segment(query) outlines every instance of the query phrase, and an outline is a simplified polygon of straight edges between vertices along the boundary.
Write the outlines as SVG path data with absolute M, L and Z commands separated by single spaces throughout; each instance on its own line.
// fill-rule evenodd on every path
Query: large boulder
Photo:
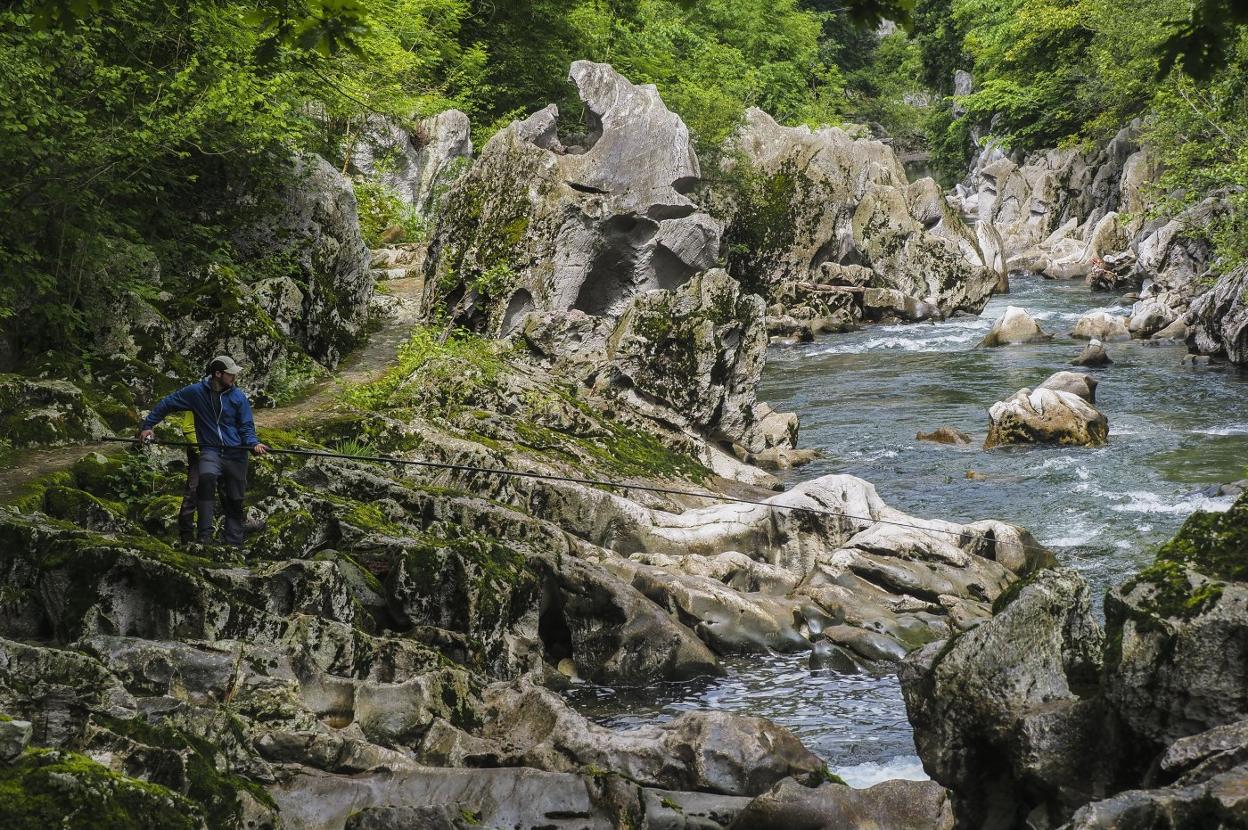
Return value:
M 1070 571 L 1044 570 L 999 602 L 994 618 L 946 642 L 934 643 L 911 655 L 901 667 L 902 690 L 925 770 L 939 783 L 951 790 L 958 827 L 1000 830 L 1025 826 L 1054 826 L 1094 795 L 1102 758 L 1088 749 L 1096 744 L 1104 713 L 1094 696 L 1101 667 L 1102 634 L 1092 614 L 1090 590 L 1082 578 Z
M 356 201 L 350 181 L 320 156 L 304 155 L 293 160 L 288 181 L 273 196 L 279 206 L 237 237 L 234 244 L 241 258 L 281 263 L 281 270 L 267 269 L 269 275 L 252 289 L 277 330 L 295 342 L 315 360 L 332 368 L 363 335 L 367 318 L 368 302 L 374 286 L 369 253 L 360 233 Z M 247 342 L 225 343 L 234 355 L 247 355 Z
M 1041 342 L 1051 339 L 1052 335 L 1044 332 L 1039 325 L 1024 309 L 1014 306 L 1008 306 L 1002 316 L 996 320 L 979 345 L 986 347 L 994 347 L 1008 345 Z
M 1238 365 L 1248 365 L 1248 267 L 1242 267 L 1220 278 L 1215 286 L 1192 304 L 1188 317 L 1190 324 L 1187 340 L 1189 351 L 1200 354 L 1221 356 Z
M 515 330 L 526 313 L 577 310 L 593 315 L 619 315 L 635 295 L 656 288 L 673 289 L 714 264 L 719 251 L 720 225 L 686 196 L 700 178 L 700 168 L 686 125 L 664 105 L 653 85 L 634 85 L 606 65 L 577 60 L 568 73 L 587 109 L 588 132 L 580 146 L 564 147 L 557 134 L 559 112 L 554 104 L 501 130 L 485 145 L 477 162 L 452 188 L 432 241 L 426 267 L 425 310 L 448 313 L 451 321 L 493 335 Z
M 1052 444 L 1086 446 L 1098 446 L 1108 441 L 1108 422 L 1106 417 L 1078 395 L 1063 390 L 1040 387 L 1034 390 L 1025 387 L 1006 400 L 995 403 L 989 408 L 989 428 L 984 448 L 1013 444 Z
M 1103 342 L 1108 342 L 1114 340 L 1131 340 L 1131 334 L 1123 317 L 1102 311 L 1094 311 L 1081 316 L 1071 332 L 1071 336 L 1077 339 L 1093 339 Z
M 352 147 L 351 164 L 359 173 L 379 181 L 394 191 L 402 201 L 422 215 L 429 215 L 452 182 L 455 175 L 472 155 L 471 127 L 468 117 L 458 110 L 449 110 L 405 125 L 385 116 L 374 115 L 367 118 L 362 134 Z
M 993 260 L 992 253 L 985 255 L 976 236 L 947 205 L 938 187 L 929 178 L 910 184 L 892 149 L 877 141 L 855 138 L 839 128 L 784 127 L 759 109 L 749 109 L 739 132 L 729 141 L 724 181 L 716 196 L 727 219 L 725 234 L 730 270 L 746 279 L 748 288 L 780 304 L 796 283 L 828 283 L 820 276 L 822 267 L 864 266 L 870 269 L 870 288 L 887 289 L 945 316 L 958 308 L 979 312 L 996 283 L 998 274 L 982 265 Z
M 1107 695 L 1124 723 L 1144 744 L 1159 748 L 1177 739 L 1248 717 L 1248 587 L 1244 582 L 1248 575 L 1242 556 L 1248 541 L 1248 496 L 1242 496 L 1225 514 L 1198 514 L 1190 518 L 1178 535 L 1161 550 L 1156 563 L 1106 596 L 1106 631 L 1112 646 L 1107 655 Z

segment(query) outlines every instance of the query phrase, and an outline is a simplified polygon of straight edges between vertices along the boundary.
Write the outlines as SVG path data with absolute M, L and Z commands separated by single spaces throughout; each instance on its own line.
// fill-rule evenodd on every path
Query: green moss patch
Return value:
M 118 774 L 84 756 L 66 752 L 36 749 L 27 751 L 15 764 L 0 767 L 0 825 L 8 830 L 47 830 L 51 828 L 70 827 L 80 830 L 192 830 L 201 826 L 199 808 L 189 800 L 163 787 Z

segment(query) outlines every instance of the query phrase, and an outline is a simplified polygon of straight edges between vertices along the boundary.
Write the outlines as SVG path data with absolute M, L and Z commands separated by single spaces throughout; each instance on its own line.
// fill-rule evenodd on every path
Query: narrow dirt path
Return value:
M 423 280 L 419 276 L 385 281 L 388 295 L 395 299 L 394 314 L 384 319 L 380 329 L 370 335 L 366 343 L 347 357 L 333 374 L 318 382 L 298 399 L 285 406 L 256 410 L 255 419 L 261 439 L 265 428 L 281 428 L 325 419 L 341 411 L 337 403 L 336 392 L 340 385 L 364 383 L 380 377 L 394 362 L 399 346 L 406 341 L 419 321 L 420 302 Z M 97 442 L 32 450 L 19 455 L 0 475 L 0 505 L 12 503 L 30 482 L 68 468 L 90 451 L 118 452 L 121 445 L 105 442 Z

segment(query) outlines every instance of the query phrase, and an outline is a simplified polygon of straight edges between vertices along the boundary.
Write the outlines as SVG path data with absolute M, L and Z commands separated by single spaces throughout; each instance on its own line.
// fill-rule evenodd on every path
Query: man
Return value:
M 212 542 L 215 495 L 219 481 L 224 485 L 225 528 L 224 539 L 227 544 L 242 548 L 244 538 L 244 504 L 249 453 L 264 455 L 269 449 L 257 438 L 251 407 L 245 394 L 234 383 L 242 369 L 229 355 L 214 357 L 208 366 L 208 376 L 163 398 L 142 422 L 139 439 L 145 441 L 154 439 L 153 428 L 171 413 L 188 411 L 192 414 L 199 443 L 197 502 L 197 523 L 198 541 L 204 545 Z

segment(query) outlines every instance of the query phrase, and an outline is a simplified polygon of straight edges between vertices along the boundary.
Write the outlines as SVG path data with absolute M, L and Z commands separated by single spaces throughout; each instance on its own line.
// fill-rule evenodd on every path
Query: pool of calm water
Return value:
M 872 482 L 886 503 L 917 516 L 969 521 L 992 517 L 1027 527 L 1066 564 L 1083 572 L 1097 597 L 1151 560 L 1154 551 L 1195 509 L 1226 510 L 1232 499 L 1205 495 L 1207 487 L 1243 478 L 1248 467 L 1248 372 L 1227 368 L 1193 368 L 1180 364 L 1185 347 L 1136 341 L 1106 344 L 1114 364 L 1090 371 L 1100 380 L 1096 405 L 1109 418 L 1110 442 L 1100 449 L 1035 447 L 981 450 L 990 405 L 1069 366 L 1084 344 L 1067 336 L 1079 316 L 1096 308 L 1123 315 L 1129 309 L 1113 295 L 1091 292 L 1079 281 L 1065 283 L 1023 278 L 1013 281 L 1011 295 L 994 297 L 982 315 L 926 324 L 877 326 L 771 351 L 759 396 L 780 410 L 801 414 L 801 445 L 821 451 L 821 459 L 787 474 L 791 483 L 831 473 L 850 473 Z M 846 676 L 809 671 L 804 654 L 729 658 L 724 678 L 630 690 L 580 686 L 568 693 L 573 705 L 598 722 L 619 728 L 664 721 L 688 709 L 714 708 L 767 717 L 792 730 L 851 784 L 863 787 L 890 777 L 923 778 L 895 675 L 887 673 Z M 982 349 L 975 346 L 1009 304 L 1024 307 L 1054 339 L 1041 344 Z M 957 448 L 915 440 L 915 434 L 944 425 L 957 427 L 977 440 L 970 448 Z

